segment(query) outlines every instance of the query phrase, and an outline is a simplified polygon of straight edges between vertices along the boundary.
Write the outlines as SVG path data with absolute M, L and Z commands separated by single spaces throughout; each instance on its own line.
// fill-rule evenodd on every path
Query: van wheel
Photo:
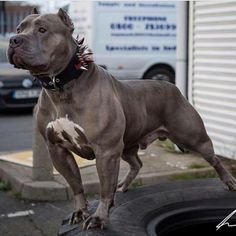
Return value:
M 172 69 L 164 67 L 155 67 L 146 72 L 145 76 L 144 74 L 144 79 L 161 80 L 167 81 L 173 83 L 175 83 L 175 75 Z

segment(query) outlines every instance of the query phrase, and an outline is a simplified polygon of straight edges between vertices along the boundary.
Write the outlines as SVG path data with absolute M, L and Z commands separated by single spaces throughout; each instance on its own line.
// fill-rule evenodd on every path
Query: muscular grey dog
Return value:
M 137 153 L 139 148 L 145 149 L 153 140 L 168 138 L 181 147 L 201 154 L 215 169 L 221 179 L 230 190 L 236 190 L 236 181 L 232 176 L 222 165 L 214 152 L 212 142 L 207 134 L 202 120 L 197 112 L 181 94 L 176 86 L 167 82 L 146 80 L 134 81 L 119 81 L 114 78 L 105 70 L 93 63 L 89 63 L 87 71 L 81 71 L 80 62 L 75 60 L 75 55 L 79 54 L 80 48 L 72 36 L 73 25 L 68 15 L 61 8 L 57 14 L 31 14 L 20 23 L 17 29 L 17 35 L 11 38 L 8 51 L 9 61 L 17 67 L 29 70 L 31 74 L 39 79 L 44 87 L 38 101 L 36 114 L 38 127 L 46 141 L 51 158 L 55 167 L 66 179 L 73 191 L 75 202 L 75 210 L 70 223 L 75 223 L 83 218 L 85 228 L 96 227 L 103 227 L 108 219 L 109 209 L 112 205 L 116 190 L 125 191 L 139 171 L 142 165 Z M 96 165 L 100 183 L 100 200 L 97 210 L 93 215 L 89 215 L 87 209 L 87 203 L 85 198 L 79 169 L 73 157 L 72 152 L 88 159 L 96 158 Z M 124 179 L 118 183 L 120 157 L 130 165 L 130 169 Z

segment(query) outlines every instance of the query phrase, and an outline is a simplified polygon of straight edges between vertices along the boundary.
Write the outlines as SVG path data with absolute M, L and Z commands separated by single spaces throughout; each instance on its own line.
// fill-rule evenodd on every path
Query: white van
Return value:
M 94 53 L 96 63 L 103 66 L 108 70 L 116 77 L 120 79 L 144 79 L 148 78 L 155 79 L 162 79 L 174 82 L 175 74 L 176 50 L 176 2 L 142 1 L 81 1 L 77 2 L 73 1 L 69 6 L 68 12 L 74 22 L 75 28 L 75 35 L 79 34 L 80 37 L 85 37 L 85 41 Z

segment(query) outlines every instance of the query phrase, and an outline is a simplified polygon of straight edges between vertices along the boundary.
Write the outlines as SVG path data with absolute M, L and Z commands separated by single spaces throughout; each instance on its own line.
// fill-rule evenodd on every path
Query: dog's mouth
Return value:
M 20 56 L 15 53 L 13 53 L 10 60 L 11 64 L 13 64 L 16 68 L 25 69 L 27 70 L 28 68 L 26 64 L 24 62 Z
M 34 60 L 35 59 L 31 56 L 26 55 L 18 50 L 18 51 L 13 48 L 9 47 L 8 52 L 8 58 L 10 63 L 14 65 L 14 67 L 21 69 L 29 70 L 31 72 L 29 73 L 36 74 L 46 72 L 48 69 L 48 64 L 39 62 Z

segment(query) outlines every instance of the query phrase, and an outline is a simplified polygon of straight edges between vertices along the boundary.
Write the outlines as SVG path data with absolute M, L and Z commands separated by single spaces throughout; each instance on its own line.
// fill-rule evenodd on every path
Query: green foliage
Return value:
M 174 144 L 171 140 L 167 139 L 164 141 L 156 140 L 155 143 L 157 145 L 164 148 L 166 151 L 174 153 L 179 153 L 176 149 Z
M 13 195 L 16 199 L 21 200 L 22 200 L 22 196 L 20 192 L 14 192 Z
M 208 170 L 210 171 L 202 172 L 186 173 L 175 174 L 170 176 L 168 179 L 171 180 L 183 180 L 196 179 L 213 178 L 217 177 L 217 175 L 215 171 L 213 170 Z
M 1 181 L 0 179 L 0 190 L 5 191 L 7 191 L 11 189 L 10 183 L 9 182 Z
M 134 180 L 132 184 L 131 183 L 131 188 L 137 188 L 143 185 L 141 183 L 139 180 Z
M 204 164 L 196 163 L 194 163 L 190 165 L 189 168 L 192 169 L 197 169 L 209 167 L 208 165 Z

